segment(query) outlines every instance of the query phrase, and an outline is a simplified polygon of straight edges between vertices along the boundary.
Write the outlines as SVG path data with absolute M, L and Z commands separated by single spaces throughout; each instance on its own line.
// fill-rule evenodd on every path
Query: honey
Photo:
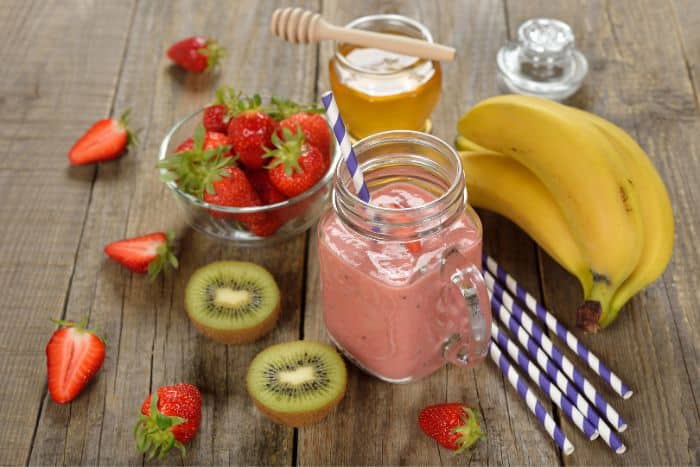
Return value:
M 430 61 L 373 48 L 358 47 L 348 44 L 338 44 L 335 55 L 329 62 L 329 72 L 331 87 L 345 124 L 352 136 L 359 139 L 378 132 L 401 129 L 421 131 L 426 129 L 426 123 L 439 99 L 441 87 L 441 70 L 439 62 Z M 357 19 L 346 26 L 373 31 L 403 35 L 433 41 L 430 32 L 421 24 L 399 15 L 375 15 Z

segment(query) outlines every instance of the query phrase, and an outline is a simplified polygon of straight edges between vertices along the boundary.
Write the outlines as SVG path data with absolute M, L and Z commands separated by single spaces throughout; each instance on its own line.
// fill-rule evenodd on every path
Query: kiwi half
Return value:
M 219 261 L 207 265 L 195 271 L 189 280 L 185 292 L 185 306 L 187 313 L 193 324 L 201 333 L 219 342 L 230 344 L 238 344 L 251 342 L 268 333 L 275 325 L 279 316 L 280 306 L 280 294 L 279 289 L 272 275 L 265 268 L 249 262 Z
M 270 346 L 258 354 L 251 363 L 246 378 L 247 389 L 255 404 L 262 413 L 275 422 L 294 427 L 307 426 L 324 418 L 342 399 L 345 393 L 347 378 L 347 372 L 344 361 L 335 349 L 327 345 L 311 341 L 295 341 Z

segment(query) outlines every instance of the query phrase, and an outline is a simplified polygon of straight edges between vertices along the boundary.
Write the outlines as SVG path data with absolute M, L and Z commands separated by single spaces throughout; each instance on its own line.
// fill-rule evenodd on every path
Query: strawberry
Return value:
M 294 134 L 287 127 L 283 131 L 283 140 L 275 133 L 272 138 L 275 149 L 267 152 L 265 156 L 273 159 L 268 166 L 270 179 L 273 185 L 281 192 L 290 198 L 298 195 L 310 188 L 323 177 L 328 167 L 321 152 L 316 148 L 307 144 L 301 130 Z
M 163 181 L 176 181 L 181 190 L 191 195 L 202 198 L 205 191 L 214 193 L 213 183 L 227 174 L 226 168 L 236 163 L 235 157 L 226 157 L 230 151 L 230 145 L 217 143 L 224 143 L 220 136 L 212 137 L 215 133 L 211 132 L 207 133 L 202 125 L 198 125 L 195 130 L 191 145 L 187 139 L 177 148 L 175 153 L 158 162 L 157 167 L 168 170 L 160 175 Z M 213 145 L 213 141 L 219 145 Z
M 214 131 L 222 133 L 227 133 L 230 119 L 237 107 L 237 104 L 240 98 L 240 94 L 235 92 L 234 88 L 226 87 L 217 88 L 216 95 L 214 104 L 206 107 L 203 113 L 203 125 L 207 131 Z
M 174 232 L 169 232 L 166 234 L 162 232 L 157 232 L 133 238 L 118 241 L 108 244 L 104 249 L 105 253 L 114 260 L 125 266 L 133 272 L 143 274 L 147 272 L 152 281 L 168 263 L 174 268 L 178 268 L 178 261 L 171 249 L 171 245 L 174 238 Z
M 105 357 L 105 344 L 96 334 L 85 328 L 86 319 L 79 324 L 63 321 L 54 321 L 62 327 L 53 333 L 46 347 L 48 382 L 48 390 L 53 400 L 57 403 L 62 404 L 72 401 L 83 389 L 100 369 Z
M 203 147 L 204 150 L 214 149 L 220 146 L 226 146 L 230 149 L 230 141 L 227 135 L 223 133 L 208 131 L 205 136 Z M 191 151 L 194 147 L 194 140 L 190 137 L 185 140 L 176 148 L 176 152 Z M 222 155 L 227 156 L 232 156 L 229 149 Z
M 264 205 L 280 203 L 288 198 L 277 190 L 270 180 L 268 170 L 263 169 L 249 171 L 247 174 L 249 181 L 259 196 Z
M 228 111 L 225 105 L 221 104 L 214 104 L 205 108 L 203 114 L 203 124 L 206 130 L 215 132 L 226 133 L 228 128 Z
M 118 119 L 110 118 L 97 121 L 78 139 L 68 153 L 68 157 L 71 165 L 81 165 L 111 160 L 120 156 L 128 146 L 137 143 L 137 139 L 128 127 L 128 119 L 130 110 L 126 110 Z
M 188 137 L 188 138 L 181 142 L 177 147 L 175 151 L 175 152 L 179 152 L 190 151 L 193 149 L 194 145 L 194 141 L 192 137 Z
M 147 455 L 148 460 L 155 458 L 162 459 L 174 447 L 178 448 L 183 457 L 186 453 L 185 444 L 189 443 L 197 433 L 200 428 L 202 399 L 199 389 L 191 384 L 181 383 L 173 385 L 161 387 L 153 394 L 146 397 L 141 408 L 141 415 L 134 430 L 138 451 Z
M 329 128 L 325 119 L 322 115 L 315 113 L 301 112 L 293 115 L 281 121 L 276 132 L 281 138 L 283 135 L 283 129 L 287 128 L 295 134 L 300 128 L 308 144 L 317 148 L 322 153 L 327 164 L 330 164 L 331 136 Z
M 177 42 L 169 47 L 167 53 L 168 57 L 183 68 L 191 72 L 200 73 L 204 71 L 211 71 L 219 62 L 225 53 L 225 49 L 223 48 L 215 41 L 202 36 L 192 36 Z
M 262 168 L 265 162 L 263 158 L 266 148 L 270 146 L 272 142 L 271 138 L 275 130 L 275 121 L 262 110 L 260 95 L 255 95 L 251 97 L 238 99 L 228 127 L 228 134 L 235 153 L 240 157 L 240 161 L 248 168 L 257 169 Z
M 418 420 L 420 426 L 424 433 L 433 438 L 445 448 L 461 452 L 470 447 L 485 435 L 480 425 L 479 412 L 460 403 L 446 403 L 426 407 L 420 412 Z
M 213 188 L 212 192 L 206 191 L 203 196 L 203 201 L 220 206 L 239 207 L 261 206 L 262 203 L 259 196 L 250 183 L 246 175 L 241 168 L 234 166 L 226 167 L 227 174 L 219 180 L 213 183 Z M 266 213 L 238 214 L 229 214 L 218 211 L 211 211 L 212 215 L 220 218 L 237 220 L 243 223 L 249 229 L 251 225 L 264 222 L 266 219 Z

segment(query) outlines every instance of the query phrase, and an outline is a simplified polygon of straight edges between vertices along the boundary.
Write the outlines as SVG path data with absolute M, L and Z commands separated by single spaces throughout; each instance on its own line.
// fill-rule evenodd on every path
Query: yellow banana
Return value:
M 674 224 L 673 213 L 668 193 L 664 184 L 649 158 L 639 145 L 622 129 L 602 118 L 587 112 L 572 108 L 574 112 L 592 123 L 608 137 L 628 166 L 639 195 L 643 213 L 644 243 L 641 257 L 635 269 L 616 292 L 613 299 L 610 319 L 614 319 L 620 309 L 631 297 L 662 274 L 669 262 L 673 251 L 674 235 Z M 605 322 L 601 326 L 605 326 L 609 323 Z
M 493 152 L 488 149 L 481 146 L 469 140 L 462 135 L 458 135 L 455 139 L 455 146 L 458 151 L 474 151 L 484 153 L 489 152 Z
M 610 323 L 611 303 L 614 293 L 635 268 L 641 254 L 643 235 L 639 199 L 627 168 L 614 154 L 615 150 L 601 133 L 585 132 L 560 109 L 553 110 L 551 105 L 563 106 L 546 101 L 547 105 L 538 105 L 543 99 L 510 95 L 491 98 L 479 103 L 459 120 L 458 133 L 479 145 L 512 157 L 533 172 L 547 188 L 560 208 L 591 270 L 593 282 L 588 298 L 579 309 L 578 323 L 589 331 L 597 331 L 601 323 Z
M 592 276 L 587 263 L 571 233 L 560 209 L 547 189 L 537 177 L 521 164 L 509 157 L 488 151 L 459 151 L 465 173 L 469 203 L 474 206 L 490 210 L 510 219 L 518 225 L 564 268 L 579 279 L 586 297 L 589 293 L 592 285 Z
M 573 119 L 582 123 L 582 129 L 591 125 L 607 137 L 614 149 L 616 154 L 629 170 L 633 183 L 637 188 L 643 214 L 642 219 L 644 238 L 641 257 L 634 270 L 615 293 L 611 305 L 611 310 L 606 321 L 600 323 L 602 327 L 607 326 L 615 317 L 624 304 L 635 294 L 662 274 L 671 258 L 674 239 L 674 224 L 672 208 L 669 196 L 664 184 L 654 166 L 642 148 L 623 129 L 596 115 L 573 107 L 564 106 L 552 102 L 524 96 L 524 100 L 532 100 L 534 104 L 548 105 L 553 109 L 562 109 L 570 113 Z

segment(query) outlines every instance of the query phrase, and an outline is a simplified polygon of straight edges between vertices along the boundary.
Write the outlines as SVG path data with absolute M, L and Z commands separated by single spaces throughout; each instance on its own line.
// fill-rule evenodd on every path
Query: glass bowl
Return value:
M 182 191 L 173 180 L 166 183 L 190 226 L 199 231 L 217 238 L 236 242 L 239 246 L 261 246 L 277 242 L 304 232 L 314 224 L 326 208 L 331 189 L 331 184 L 336 164 L 340 157 L 339 145 L 332 137 L 331 159 L 330 166 L 324 177 L 308 190 L 297 196 L 275 204 L 253 207 L 233 207 L 211 204 Z M 164 137 L 159 150 L 159 160 L 163 160 L 170 154 L 174 153 L 177 146 L 187 138 L 192 136 L 197 125 L 201 123 L 203 108 L 188 115 L 173 126 Z M 281 225 L 277 231 L 269 236 L 258 236 L 250 232 L 237 220 L 237 216 L 264 212 L 268 216 L 274 216 Z M 166 173 L 168 169 L 159 169 L 162 173 Z

